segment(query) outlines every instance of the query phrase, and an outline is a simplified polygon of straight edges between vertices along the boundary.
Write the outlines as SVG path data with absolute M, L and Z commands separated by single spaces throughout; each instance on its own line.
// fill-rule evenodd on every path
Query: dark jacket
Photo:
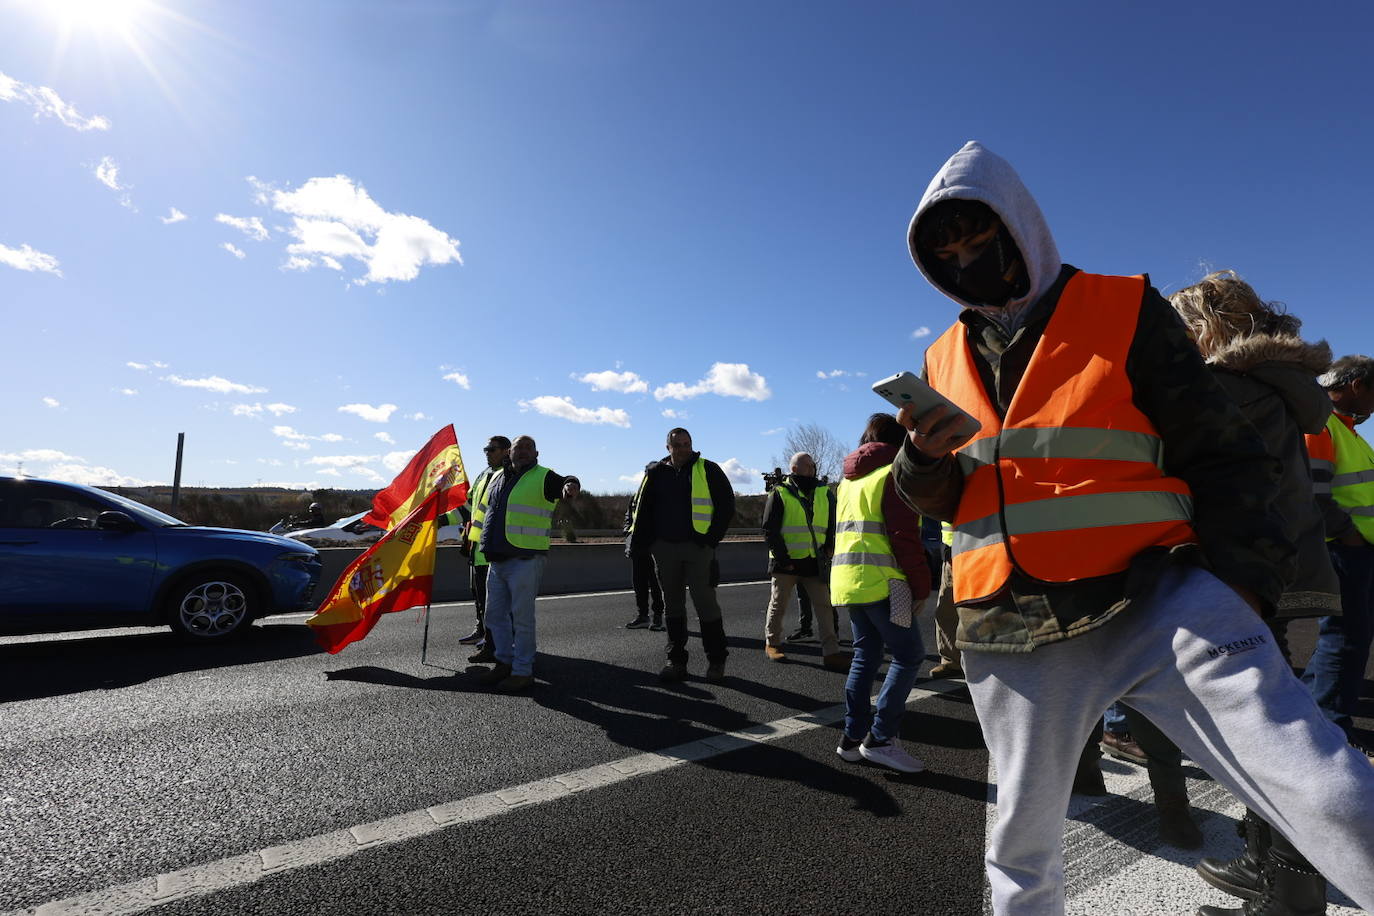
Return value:
M 1333 408 L 1329 397 L 1315 380 L 1330 367 L 1331 350 L 1324 341 L 1311 345 L 1294 336 L 1256 335 L 1235 340 L 1207 360 L 1221 383 L 1264 439 L 1267 450 L 1281 461 L 1282 477 L 1274 509 L 1280 513 L 1297 551 L 1296 571 L 1278 603 L 1278 616 L 1288 618 L 1337 614 L 1341 612 L 1339 583 L 1325 543 L 1326 530 L 1322 512 L 1313 497 L 1310 461 L 1302 435 L 1321 433 Z
M 819 484 L 816 478 L 805 478 L 798 480 L 788 476 L 768 493 L 765 502 L 762 527 L 765 543 L 769 551 L 768 573 L 772 575 L 778 572 L 807 577 L 819 576 L 821 571 L 819 556 L 796 558 L 790 557 L 782 532 L 784 509 L 782 498 L 777 495 L 778 489 L 783 486 L 800 501 L 808 522 L 813 518 L 814 493 Z M 825 556 L 833 554 L 835 527 L 835 487 L 827 486 L 827 495 L 829 511 L 827 528 L 820 543 L 816 545 L 819 554 Z
M 502 472 L 494 475 L 488 487 L 486 498 L 488 510 L 484 516 L 479 548 L 488 561 L 497 562 L 513 558 L 548 553 L 544 551 L 515 547 L 508 542 L 505 533 L 506 510 L 510 494 L 519 478 L 534 467 L 518 470 L 508 463 Z M 561 476 L 550 470 L 545 478 L 543 494 L 546 500 L 553 501 L 560 499 L 565 482 L 577 478 Z
M 658 541 L 694 543 L 714 548 L 723 538 L 735 514 L 735 497 L 733 488 L 720 466 L 694 452 L 692 461 L 680 469 L 672 465 L 670 459 L 652 462 L 645 468 L 645 480 L 639 494 L 626 553 L 630 556 L 649 549 Z M 713 506 L 712 520 L 705 534 L 696 532 L 691 519 L 691 494 L 694 466 L 697 461 L 704 462 L 707 483 Z
M 922 519 L 899 495 L 890 474 L 885 485 L 881 504 L 888 536 L 897 563 L 906 576 L 913 600 L 922 600 L 931 592 L 931 572 L 921 535 Z M 846 457 L 843 466 L 844 480 L 856 480 L 892 463 L 899 455 L 899 447 L 877 442 L 862 445 Z
M 1293 572 L 1294 549 L 1273 506 L 1281 471 L 1279 461 L 1266 453 L 1263 440 L 1203 362 L 1176 313 L 1152 286 L 1147 288 L 1124 370 L 1134 389 L 1134 404 L 1155 426 L 1163 439 L 1165 472 L 1187 482 L 1193 493 L 1194 526 L 1201 544 L 1141 552 L 1124 573 L 1056 585 L 1036 580 L 1017 569 L 1001 592 L 987 600 L 960 608 L 956 645 L 961 649 L 1020 652 L 1092 630 L 1148 594 L 1167 565 L 1183 561 L 1207 567 L 1225 583 L 1250 589 L 1271 614 Z M 1029 310 L 1022 324 L 1010 337 L 996 324 L 971 309 L 959 317 L 989 398 L 1003 417 L 1068 280 L 1078 269 L 1065 264 L 1055 283 Z M 931 464 L 906 441 L 894 465 L 893 476 L 901 495 L 924 514 L 948 521 L 959 503 L 964 478 L 950 456 Z

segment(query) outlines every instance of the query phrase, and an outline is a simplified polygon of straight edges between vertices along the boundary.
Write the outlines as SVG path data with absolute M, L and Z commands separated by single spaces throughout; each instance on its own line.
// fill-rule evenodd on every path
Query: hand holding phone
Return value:
M 872 386 L 874 391 L 899 409 L 898 420 L 909 430 L 912 444 L 929 458 L 938 459 L 964 443 L 982 428 L 979 421 L 910 372 L 904 372 L 879 381 Z

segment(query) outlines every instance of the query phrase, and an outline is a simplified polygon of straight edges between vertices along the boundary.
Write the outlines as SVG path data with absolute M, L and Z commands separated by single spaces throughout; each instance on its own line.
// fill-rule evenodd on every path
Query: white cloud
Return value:
M 269 389 L 234 382 L 218 376 L 213 376 L 197 379 L 184 378 L 176 375 L 166 375 L 161 380 L 183 387 L 203 389 L 223 394 L 233 393 L 248 394 L 265 392 Z
M 95 168 L 94 174 L 100 182 L 113 191 L 122 192 L 119 201 L 121 205 L 130 210 L 137 211 L 128 192 L 132 186 L 119 182 L 119 167 L 111 156 L 104 156 Z
M 335 456 L 316 456 L 306 460 L 304 464 L 316 466 L 349 469 L 360 466 L 364 466 L 376 461 L 379 457 L 375 455 L 337 455 Z
M 256 403 L 252 404 L 237 404 L 232 406 L 231 411 L 232 415 L 253 417 L 260 416 L 264 411 L 272 413 L 276 417 L 296 412 L 297 408 L 291 405 L 283 403 L 277 403 L 267 404 Z
M 661 416 L 670 419 L 686 419 L 689 415 L 683 411 L 678 411 L 670 408 L 666 408 L 661 411 Z
M 419 450 L 400 450 L 390 452 L 382 457 L 382 465 L 394 474 L 400 472 L 417 452 Z
M 0 101 L 17 101 L 28 104 L 34 111 L 35 120 L 44 117 L 55 117 L 65 125 L 79 131 L 110 129 L 110 121 L 103 116 L 83 117 L 71 104 L 66 102 L 51 88 L 23 83 L 0 72 Z
M 51 255 L 34 249 L 27 244 L 22 244 L 17 250 L 0 243 L 0 263 L 16 269 L 31 272 L 35 271 L 50 273 L 62 277 L 59 260 Z
M 303 441 L 311 438 L 304 434 L 297 432 L 294 428 L 284 425 L 272 426 L 272 433 L 281 438 L 294 441 Z
M 930 328 L 926 326 L 922 326 L 915 329 L 911 334 L 912 339 L 920 339 L 931 335 L 932 332 Z
M 461 372 L 455 371 L 442 376 L 443 380 L 453 381 L 457 385 L 466 390 L 470 390 L 470 384 L 469 377 L 465 374 Z
M 156 368 L 167 368 L 168 364 L 154 360 L 151 365 Z
M 272 466 L 283 466 L 283 462 L 279 459 L 273 458 L 272 459 L 258 458 L 256 462 Z
M 169 207 L 169 216 L 163 217 L 159 217 L 164 224 L 172 224 L 187 220 L 189 218 L 186 214 L 175 207 Z
M 227 242 L 222 242 L 219 247 L 235 256 L 236 258 L 241 260 L 246 257 L 246 253 L 231 243 Z
M 602 391 L 606 390 L 627 393 L 647 392 L 649 384 L 635 373 L 630 371 L 618 372 L 607 370 L 599 372 L 591 372 L 580 376 L 574 375 L 574 379 L 590 385 L 593 390 Z
M 627 428 L 631 425 L 629 416 L 625 410 L 600 407 L 594 409 L 577 407 L 569 397 L 546 396 L 537 397 L 527 401 L 519 401 L 518 405 L 523 410 L 533 410 L 541 414 L 565 419 L 577 423 L 614 425 Z
M 763 376 L 750 371 L 748 364 L 717 363 L 713 365 L 705 378 L 690 386 L 680 382 L 673 382 L 655 389 L 654 396 L 659 401 L 669 398 L 681 400 L 688 399 L 707 393 L 759 401 L 768 399 L 772 395 Z
M 60 407 L 60 403 L 57 399 L 47 396 L 46 396 L 41 399 L 45 406 L 52 408 Z
M 333 433 L 326 433 L 316 437 L 320 441 L 332 443 L 337 442 L 344 441 L 344 437 L 342 435 Z
M 374 438 L 386 444 L 395 444 L 395 441 L 390 434 L 384 431 L 374 433 Z
M 430 417 L 422 412 L 418 411 L 412 414 L 406 415 L 403 418 L 417 421 L 430 419 Z
M 311 178 L 295 190 L 279 190 L 251 176 L 247 180 L 255 190 L 255 201 L 292 217 L 292 226 L 285 231 L 296 241 L 287 246 L 287 269 L 306 269 L 318 263 L 336 270 L 343 269 L 339 259 L 352 258 L 364 264 L 367 272 L 352 281 L 358 284 L 414 280 L 422 266 L 462 262 L 457 241 L 418 216 L 388 212 L 370 198 L 365 189 L 343 174 Z
M 397 409 L 397 405 L 391 404 L 384 404 L 377 406 L 358 403 L 338 407 L 339 412 L 354 414 L 364 420 L 371 422 L 384 423 L 388 422 L 391 415 Z
M 851 374 L 844 370 L 836 369 L 828 372 L 824 371 L 817 371 L 817 378 L 822 379 L 827 379 L 847 376 Z
M 332 468 L 327 468 L 319 471 L 320 474 L 335 477 L 343 476 L 339 470 Z
M 50 467 L 42 476 L 73 483 L 95 486 L 116 486 L 131 487 L 156 485 L 157 481 L 146 480 L 125 475 L 107 467 L 78 464 L 61 464 Z
M 238 229 L 250 238 L 256 241 L 263 241 L 269 239 L 269 233 L 259 217 L 237 217 L 219 212 L 215 217 L 215 221 Z
M 760 435 L 770 436 L 785 432 L 785 427 L 779 427 L 762 431 Z
M 630 485 L 633 489 L 637 489 L 645 473 L 643 469 L 641 469 L 635 473 L 628 475 L 619 475 L 617 479 Z
M 138 394 L 138 391 L 136 389 L 128 388 L 119 389 L 119 393 L 128 396 L 133 396 Z
M 294 450 L 310 450 L 309 442 L 288 440 L 282 443 L 284 447 Z
M 762 492 L 763 486 L 760 470 L 744 466 L 737 458 L 732 457 L 719 464 L 727 477 L 736 488 L 745 492 Z
M 311 490 L 318 489 L 320 485 L 318 481 L 312 481 L 303 483 L 299 482 L 271 481 L 261 481 L 248 486 L 255 487 L 294 490 Z
M 55 463 L 69 463 L 86 464 L 85 459 L 53 449 L 30 449 L 17 453 L 0 453 L 0 461 L 6 464 L 20 462 Z
M 130 361 L 125 363 L 127 367 L 142 371 L 148 369 L 149 365 Z

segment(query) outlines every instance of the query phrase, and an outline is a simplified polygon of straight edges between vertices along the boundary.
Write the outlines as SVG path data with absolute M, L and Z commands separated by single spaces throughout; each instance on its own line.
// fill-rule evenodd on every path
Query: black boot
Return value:
M 1270 827 L 1254 812 L 1248 809 L 1237 826 L 1237 833 L 1245 839 L 1245 848 L 1240 856 L 1229 861 L 1223 861 L 1213 858 L 1204 858 L 1196 867 L 1197 872 L 1207 883 L 1227 893 L 1245 900 L 1253 900 L 1262 894 L 1261 865 L 1267 854 L 1271 840 Z
M 667 661 L 660 673 L 660 679 L 666 682 L 682 681 L 685 677 L 688 655 L 686 647 L 687 641 L 687 622 L 685 616 L 679 617 L 668 616 L 665 621 L 667 636 L 666 653 Z
M 704 652 L 708 660 L 707 679 L 714 682 L 723 681 L 725 663 L 728 653 L 727 642 L 722 618 L 711 621 L 701 621 L 701 633 Z
M 1181 849 L 1192 850 L 1201 848 L 1203 844 L 1202 833 L 1191 816 L 1185 778 L 1180 764 L 1159 760 L 1147 753 L 1147 769 L 1153 793 L 1155 807 L 1159 825 L 1158 831 L 1161 842 Z
M 1199 916 L 1324 916 L 1326 909 L 1326 881 L 1281 834 L 1274 831 L 1270 848 L 1262 863 L 1261 870 L 1262 892 L 1257 898 L 1245 901 L 1240 908 L 1202 907 L 1197 911 Z

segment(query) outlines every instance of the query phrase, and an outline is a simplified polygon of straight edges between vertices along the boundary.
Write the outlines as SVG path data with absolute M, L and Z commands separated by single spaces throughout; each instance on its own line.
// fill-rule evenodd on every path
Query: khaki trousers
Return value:
M 804 588 L 812 603 L 815 626 L 820 635 L 823 656 L 839 653 L 840 649 L 835 627 L 835 615 L 829 596 L 828 586 L 819 576 L 801 577 L 792 574 L 774 573 L 772 577 L 771 590 L 765 625 L 765 640 L 767 645 L 780 648 L 783 643 L 784 617 L 795 587 Z

